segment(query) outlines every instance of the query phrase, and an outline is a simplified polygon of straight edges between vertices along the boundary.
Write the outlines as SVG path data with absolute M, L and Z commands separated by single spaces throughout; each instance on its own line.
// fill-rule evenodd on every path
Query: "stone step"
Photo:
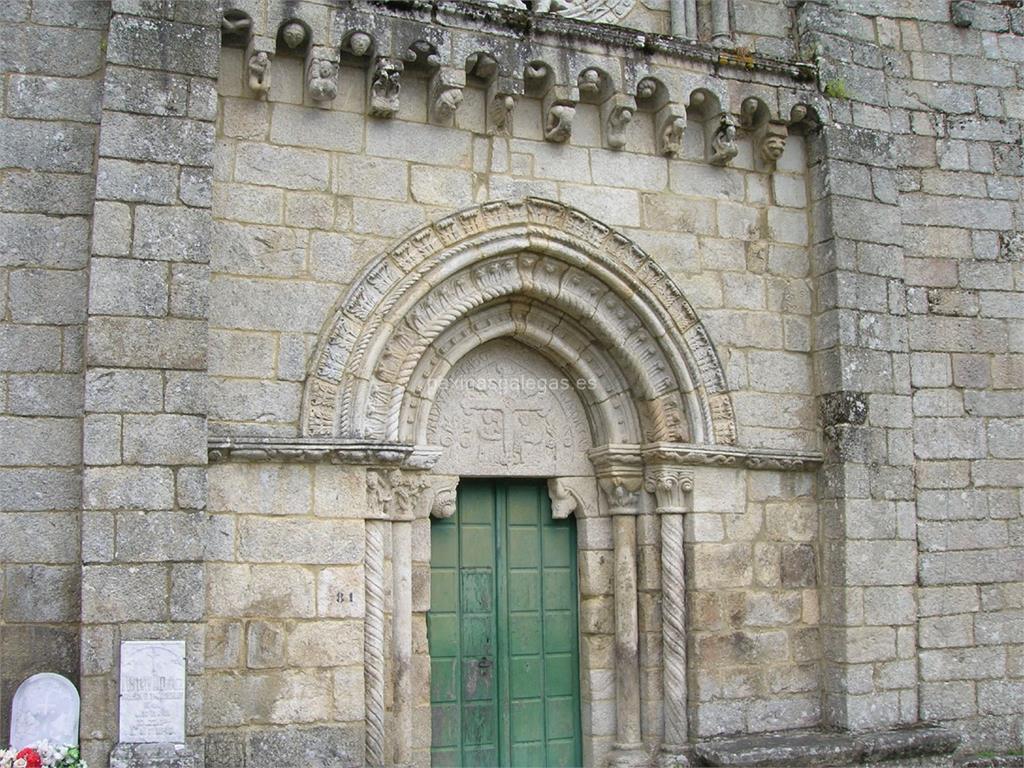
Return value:
M 861 733 L 815 730 L 791 731 L 718 739 L 697 744 L 694 750 L 696 765 L 753 768 L 820 766 L 839 768 L 869 764 L 884 764 L 884 768 L 945 768 L 953 766 L 952 755 L 960 741 L 959 735 L 950 730 L 925 724 L 905 728 Z

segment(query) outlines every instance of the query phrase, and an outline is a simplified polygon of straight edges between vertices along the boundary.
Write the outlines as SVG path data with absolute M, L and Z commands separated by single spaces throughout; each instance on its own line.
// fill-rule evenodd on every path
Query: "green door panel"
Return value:
M 574 521 L 553 519 L 544 482 L 469 480 L 459 484 L 457 511 L 451 518 L 432 522 L 431 603 L 427 626 L 431 656 L 432 760 L 433 766 L 578 766 L 581 762 L 576 550 Z

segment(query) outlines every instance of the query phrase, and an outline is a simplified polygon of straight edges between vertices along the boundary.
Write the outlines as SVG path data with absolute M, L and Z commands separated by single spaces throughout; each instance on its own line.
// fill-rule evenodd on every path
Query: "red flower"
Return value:
M 38 752 L 31 748 L 24 748 L 16 755 L 16 759 L 24 759 L 26 762 L 26 768 L 42 768 L 42 760 Z

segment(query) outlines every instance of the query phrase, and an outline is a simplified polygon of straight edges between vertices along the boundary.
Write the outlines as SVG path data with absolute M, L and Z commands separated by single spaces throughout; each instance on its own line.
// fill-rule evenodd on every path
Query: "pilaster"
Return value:
M 86 330 L 85 373 L 86 378 L 81 549 L 82 563 L 82 746 L 89 765 L 104 766 L 118 740 L 119 651 L 123 640 L 184 640 L 186 644 L 186 749 L 166 744 L 159 764 L 181 766 L 202 761 L 202 687 L 205 602 L 206 412 L 208 290 L 211 241 L 211 185 L 220 16 L 214 4 L 140 4 L 114 1 L 106 47 L 106 72 L 100 130 Z M 144 764 L 148 759 L 132 745 L 120 745 L 117 761 Z M 173 85 L 189 97 L 171 109 L 162 96 Z M 166 180 L 156 187 L 143 181 L 152 177 Z

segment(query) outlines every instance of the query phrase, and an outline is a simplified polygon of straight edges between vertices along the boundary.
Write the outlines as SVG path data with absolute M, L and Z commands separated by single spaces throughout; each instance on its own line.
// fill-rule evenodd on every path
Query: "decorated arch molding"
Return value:
M 422 444 L 429 442 L 430 411 L 446 374 L 465 355 L 486 341 L 507 336 L 537 351 L 573 379 L 590 383 L 580 392 L 596 445 L 676 442 L 735 445 L 736 429 L 724 372 L 708 334 L 675 283 L 630 239 L 576 210 L 550 200 L 529 199 L 493 202 L 456 213 L 418 230 L 364 270 L 333 315 L 321 339 L 305 392 L 303 424 L 305 435 Z

